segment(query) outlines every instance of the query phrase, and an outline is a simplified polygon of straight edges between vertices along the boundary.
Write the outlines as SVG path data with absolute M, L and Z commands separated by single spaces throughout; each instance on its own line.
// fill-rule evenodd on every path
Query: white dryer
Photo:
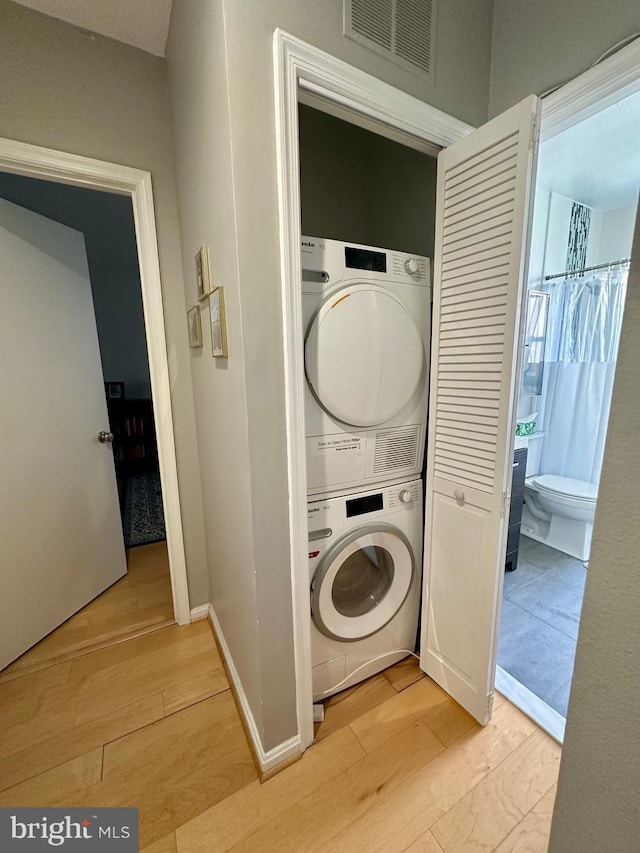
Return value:
M 306 380 L 305 401 L 308 496 L 326 495 L 381 482 L 406 480 L 422 472 L 427 408 L 431 296 L 429 258 L 404 253 L 312 237 L 302 237 L 303 322 L 306 330 L 304 352 Z
M 422 480 L 416 479 L 406 483 L 310 502 L 308 508 L 312 669 L 314 701 L 318 701 L 363 680 L 407 656 L 406 650 L 412 651 L 416 644 L 420 596 L 423 525 Z

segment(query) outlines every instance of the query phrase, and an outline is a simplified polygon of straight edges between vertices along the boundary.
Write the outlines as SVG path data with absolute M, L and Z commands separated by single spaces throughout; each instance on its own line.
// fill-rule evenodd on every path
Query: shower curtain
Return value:
M 618 351 L 629 264 L 581 276 L 569 275 L 544 287 L 550 294 L 549 318 L 545 358 L 544 402 L 541 413 L 545 432 L 541 458 L 541 471 L 598 483 L 600 479 L 616 361 Z

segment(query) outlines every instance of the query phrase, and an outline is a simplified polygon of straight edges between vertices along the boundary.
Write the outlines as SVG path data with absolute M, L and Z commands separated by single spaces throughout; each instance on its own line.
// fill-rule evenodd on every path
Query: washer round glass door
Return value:
M 422 337 L 415 322 L 400 299 L 384 288 L 373 284 L 355 284 L 338 291 L 323 304 L 313 320 L 305 342 L 305 368 L 309 384 L 317 400 L 328 414 L 349 425 L 363 427 L 383 424 L 403 409 L 412 398 L 421 380 L 424 358 Z
M 390 525 L 363 528 L 354 531 L 337 543 L 326 555 L 318 566 L 311 585 L 311 607 L 313 623 L 325 636 L 342 641 L 353 641 L 363 639 L 379 631 L 394 618 L 403 605 L 410 590 L 415 568 L 415 562 L 410 544 L 402 532 Z

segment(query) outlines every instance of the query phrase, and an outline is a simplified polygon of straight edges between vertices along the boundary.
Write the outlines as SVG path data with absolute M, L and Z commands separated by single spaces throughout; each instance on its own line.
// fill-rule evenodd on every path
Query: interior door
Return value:
M 7 665 L 127 572 L 111 445 L 100 443 L 98 433 L 109 429 L 91 290 L 83 234 L 0 198 L 0 362 L 2 366 L 0 420 L 0 537 L 2 560 L 2 595 L 0 599 L 0 668 Z
M 484 725 L 490 720 L 492 706 L 513 455 L 513 429 L 521 319 L 527 255 L 529 213 L 535 161 L 538 100 L 532 96 L 440 153 L 438 165 L 432 354 L 425 515 L 425 551 L 421 653 L 421 667 Z

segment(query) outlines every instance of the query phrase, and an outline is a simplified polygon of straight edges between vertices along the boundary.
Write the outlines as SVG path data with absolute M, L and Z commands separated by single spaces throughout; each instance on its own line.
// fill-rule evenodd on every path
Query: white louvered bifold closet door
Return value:
M 438 170 L 432 358 L 425 514 L 425 548 L 421 667 L 483 724 L 490 720 L 497 645 L 512 466 L 514 413 L 521 309 L 524 288 L 531 184 L 533 179 L 537 98 L 531 97 L 439 154 Z

